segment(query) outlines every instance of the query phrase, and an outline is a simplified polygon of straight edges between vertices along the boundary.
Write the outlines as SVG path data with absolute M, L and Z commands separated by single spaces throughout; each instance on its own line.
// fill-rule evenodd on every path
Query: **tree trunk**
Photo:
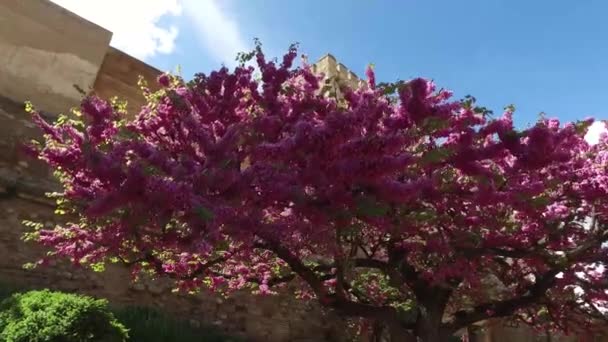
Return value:
M 416 332 L 418 337 L 418 340 L 422 342 L 448 342 L 450 335 L 446 331 L 442 329 L 441 324 L 443 314 L 442 310 L 429 310 L 421 309 L 418 319 Z
M 442 332 L 438 329 L 434 330 L 429 330 L 420 332 L 418 338 L 420 342 L 449 342 L 449 335 Z
M 477 326 L 472 325 L 468 327 L 467 326 L 467 331 L 469 342 L 484 342 L 488 340 L 488 335 L 487 337 L 484 333 L 483 329 Z
M 372 324 L 371 334 L 370 338 L 370 342 L 383 342 L 383 337 L 385 328 L 384 324 L 380 321 L 375 320 Z
M 388 327 L 390 339 L 390 342 L 417 342 L 417 338 L 412 334 L 408 331 L 404 329 L 401 327 L 395 326 L 391 326 L 389 325 Z
M 392 325 L 383 321 L 375 320 L 372 324 L 368 338 L 364 341 L 371 342 L 418 342 L 416 337 L 409 331 L 401 326 L 397 324 Z

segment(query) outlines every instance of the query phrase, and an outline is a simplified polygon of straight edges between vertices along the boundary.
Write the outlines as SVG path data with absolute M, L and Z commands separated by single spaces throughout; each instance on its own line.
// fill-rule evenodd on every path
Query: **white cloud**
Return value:
M 113 32 L 111 45 L 141 59 L 147 59 L 159 53 L 168 54 L 174 51 L 178 31 L 177 27 L 173 25 L 166 27 L 159 25 L 160 18 L 166 15 L 176 16 L 181 14 L 181 7 L 178 0 L 50 0 L 84 18 Z
M 589 128 L 585 136 L 585 139 L 589 144 L 594 145 L 599 143 L 600 136 L 604 133 L 608 133 L 608 130 L 605 123 L 601 121 L 595 121 Z
M 184 0 L 185 15 L 189 18 L 206 48 L 211 54 L 214 59 L 227 65 L 234 65 L 237 53 L 247 51 L 248 47 L 243 38 L 238 24 L 225 9 L 220 6 L 220 1 L 216 0 Z

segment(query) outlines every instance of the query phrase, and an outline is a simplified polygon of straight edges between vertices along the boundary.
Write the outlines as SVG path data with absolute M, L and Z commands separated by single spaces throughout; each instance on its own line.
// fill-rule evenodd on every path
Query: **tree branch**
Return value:
M 423 291 L 429 287 L 427 283 L 419 277 L 419 273 L 413 266 L 408 264 L 405 259 L 406 257 L 406 252 L 400 249 L 395 248 L 395 242 L 392 238 L 388 244 L 388 254 L 389 260 L 387 265 L 385 268 L 386 273 L 389 277 L 389 281 L 392 286 L 402 291 L 402 286 L 406 285 L 415 293 Z
M 264 239 L 264 242 L 257 243 L 257 247 L 271 251 L 290 266 L 291 270 L 303 279 L 310 286 L 322 305 L 337 311 L 346 316 L 366 318 L 380 320 L 396 326 L 400 326 L 404 329 L 414 329 L 414 323 L 402 321 L 399 317 L 398 311 L 393 307 L 389 306 L 379 306 L 355 302 L 334 294 L 329 294 L 322 280 L 296 256 L 288 249 L 276 242 L 270 239 Z M 361 266 L 363 265 L 376 267 L 383 265 L 380 261 L 362 261 L 367 259 L 357 259 Z
M 588 251 L 598 247 L 608 240 L 608 231 L 590 238 L 584 243 L 565 253 L 565 262 L 559 263 L 551 262 L 552 268 L 540 277 L 533 285 L 529 286 L 524 295 L 505 300 L 486 303 L 475 306 L 472 311 L 464 310 L 459 311 L 454 314 L 454 320 L 446 325 L 453 331 L 457 330 L 473 323 L 490 318 L 503 317 L 511 315 L 518 310 L 526 306 L 539 301 L 544 296 L 546 292 L 555 282 L 555 276 L 576 262 L 580 262 L 580 258 Z
M 539 300 L 543 297 L 548 289 L 554 284 L 556 275 L 562 271 L 562 268 L 557 268 L 548 271 L 540 277 L 535 283 L 528 287 L 524 295 L 505 300 L 489 302 L 475 306 L 472 311 L 462 310 L 455 313 L 453 321 L 446 324 L 446 327 L 451 331 L 455 331 L 476 322 L 491 318 L 510 316 L 518 310 Z

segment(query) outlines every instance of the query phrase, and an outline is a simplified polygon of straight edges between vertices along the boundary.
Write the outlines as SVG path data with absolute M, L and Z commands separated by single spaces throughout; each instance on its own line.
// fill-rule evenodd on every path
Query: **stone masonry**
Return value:
M 26 229 L 21 222 L 26 219 L 41 222 L 48 226 L 57 224 L 53 204 L 45 199 L 44 192 L 57 190 L 56 184 L 48 177 L 48 173 L 38 162 L 27 159 L 19 152 L 18 143 L 38 134 L 24 116 L 23 106 L 6 99 L 0 99 L 0 182 L 0 283 L 15 285 L 25 288 L 49 288 L 88 294 L 109 299 L 114 305 L 130 305 L 155 307 L 189 320 L 194 324 L 213 324 L 230 333 L 245 336 L 253 341 L 332 341 L 339 340 L 338 320 L 324 313 L 313 303 L 299 302 L 288 296 L 255 296 L 239 293 L 226 299 L 206 292 L 196 295 L 174 295 L 170 282 L 161 280 L 149 280 L 132 284 L 127 268 L 111 264 L 105 272 L 99 273 L 77 268 L 66 262 L 59 262 L 30 271 L 21 267 L 26 263 L 35 261 L 45 254 L 45 250 L 36 244 L 23 242 L 21 238 Z
M 50 119 L 74 106 L 78 105 L 82 90 L 91 91 L 103 97 L 118 96 L 127 100 L 129 110 L 134 113 L 144 101 L 136 82 L 142 76 L 153 86 L 160 71 L 118 50 L 108 46 L 112 33 L 77 16 L 46 0 L 0 1 L 0 282 L 27 288 L 49 288 L 83 293 L 105 298 L 115 305 L 151 306 L 187 319 L 194 325 L 213 324 L 232 334 L 238 334 L 252 341 L 340 341 L 345 339 L 343 322 L 332 314 L 324 311 L 313 302 L 303 302 L 286 295 L 264 297 L 238 293 L 226 299 L 206 292 L 196 295 L 174 294 L 170 283 L 163 280 L 148 280 L 136 283 L 131 282 L 128 270 L 118 265 L 110 265 L 103 274 L 77 268 L 65 262 L 58 261 L 51 265 L 30 271 L 21 267 L 26 263 L 35 261 L 46 252 L 41 246 L 21 241 L 26 228 L 21 223 L 24 219 L 44 222 L 48 227 L 57 224 L 53 204 L 45 198 L 45 193 L 59 190 L 55 181 L 41 162 L 27 158 L 20 148 L 21 144 L 39 136 L 24 109 L 23 101 L 30 100 Z M 337 89 L 339 85 L 358 86 L 363 82 L 351 71 L 329 54 L 313 65 L 314 72 L 326 74 L 327 83 Z M 529 331 L 505 327 L 500 324 L 493 324 L 475 340 L 480 342 L 541 341 Z
M 46 253 L 40 246 L 22 241 L 22 237 L 26 229 L 21 223 L 25 219 L 43 222 L 48 226 L 56 224 L 53 203 L 45 199 L 45 193 L 59 190 L 54 180 L 41 162 L 27 158 L 20 148 L 22 143 L 41 136 L 24 110 L 24 101 L 30 100 L 50 119 L 80 103 L 81 90 L 91 91 L 103 97 L 118 96 L 128 101 L 130 110 L 134 112 L 144 102 L 136 82 L 141 74 L 152 87 L 160 71 L 120 51 L 108 46 L 111 33 L 46 0 L 0 1 L 0 282 L 25 288 L 48 288 L 83 293 L 105 298 L 115 305 L 151 306 L 186 319 L 195 325 L 213 324 L 230 333 L 243 336 L 252 341 L 340 341 L 343 334 L 339 320 L 331 314 L 323 312 L 316 303 L 298 301 L 289 296 L 253 296 L 240 292 L 227 299 L 207 292 L 196 295 L 173 294 L 170 282 L 162 280 L 148 280 L 132 284 L 128 270 L 118 265 L 110 265 L 102 274 L 76 268 L 66 262 L 59 262 L 30 271 L 21 267 L 26 263 L 35 261 Z

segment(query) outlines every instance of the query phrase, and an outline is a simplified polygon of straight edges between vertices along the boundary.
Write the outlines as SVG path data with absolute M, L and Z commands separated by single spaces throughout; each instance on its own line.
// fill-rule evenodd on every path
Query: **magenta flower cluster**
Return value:
M 608 256 L 602 245 L 607 240 L 608 186 L 606 142 L 591 146 L 582 138 L 591 120 L 565 125 L 554 119 L 540 119 L 534 126 L 521 130 L 514 128 L 511 109 L 495 119 L 469 99 L 451 100 L 452 94 L 421 78 L 404 83 L 391 95 L 368 68 L 368 84 L 358 89 L 343 88 L 341 99 L 329 97 L 320 89 L 321 79 L 308 65 L 293 68 L 296 50 L 291 49 L 280 62 L 268 61 L 259 49 L 253 54 L 258 67 L 243 65 L 196 76 L 190 83 L 168 73 L 159 77 L 160 91 L 147 94 L 148 104 L 131 120 L 118 105 L 90 95 L 83 101 L 78 118 L 51 125 L 34 113 L 34 120 L 44 132 L 47 140 L 35 153 L 59 173 L 64 189 L 59 203 L 72 222 L 36 232 L 37 241 L 52 248 L 54 256 L 68 257 L 77 264 L 94 264 L 111 260 L 123 261 L 135 271 L 172 277 L 184 289 L 210 288 L 221 292 L 247 288 L 260 293 L 274 293 L 282 283 L 300 284 L 300 296 L 317 298 L 322 304 L 345 315 L 398 324 L 429 342 L 433 333 L 448 334 L 477 321 L 494 317 L 513 317 L 531 324 L 568 329 L 575 323 L 592 324 L 606 307 L 608 284 L 597 270 Z M 400 318 L 404 302 L 415 312 L 412 325 Z

